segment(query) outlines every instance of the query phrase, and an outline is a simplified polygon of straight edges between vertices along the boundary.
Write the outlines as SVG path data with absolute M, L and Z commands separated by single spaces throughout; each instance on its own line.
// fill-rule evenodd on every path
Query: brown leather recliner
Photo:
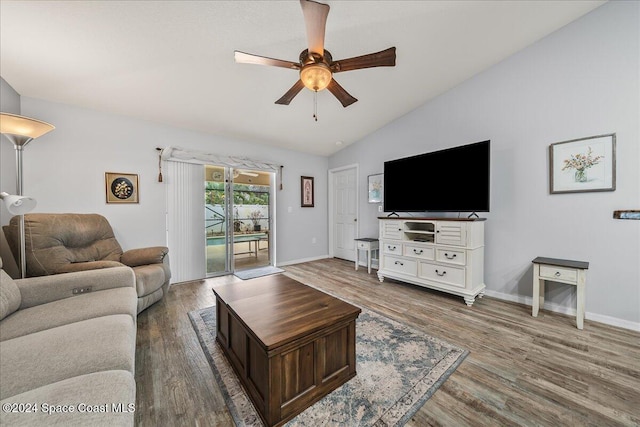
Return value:
M 106 218 L 97 214 L 57 214 L 35 213 L 25 215 L 26 276 L 31 277 L 105 268 L 125 265 L 133 268 L 136 279 L 136 289 L 138 296 L 138 313 L 163 298 L 168 290 L 171 275 L 169 265 L 168 248 L 162 246 L 128 250 L 124 252 L 115 238 L 112 228 Z M 6 238 L 15 258 L 19 260 L 19 216 L 14 216 L 9 225 L 3 227 Z

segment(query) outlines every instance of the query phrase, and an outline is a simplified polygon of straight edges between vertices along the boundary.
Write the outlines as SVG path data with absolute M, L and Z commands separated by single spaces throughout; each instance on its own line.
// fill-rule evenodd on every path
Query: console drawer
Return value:
M 577 283 L 577 269 L 565 268 L 556 266 L 546 265 L 540 265 L 540 277 L 549 280 L 561 280 L 570 282 Z
M 386 254 L 394 254 L 400 256 L 402 255 L 402 244 L 384 242 L 383 245 L 383 252 Z
M 434 247 L 429 247 L 414 245 L 405 244 L 403 247 L 403 256 L 409 256 L 423 259 L 434 260 Z
M 400 258 L 389 256 L 384 256 L 384 269 L 408 275 L 417 276 L 417 261 Z
M 440 262 L 462 265 L 466 265 L 466 260 L 465 251 L 461 250 L 455 250 L 440 248 L 436 249 L 436 260 Z
M 423 262 L 420 262 L 420 277 L 464 288 L 465 286 L 465 269 L 459 267 L 445 266 Z

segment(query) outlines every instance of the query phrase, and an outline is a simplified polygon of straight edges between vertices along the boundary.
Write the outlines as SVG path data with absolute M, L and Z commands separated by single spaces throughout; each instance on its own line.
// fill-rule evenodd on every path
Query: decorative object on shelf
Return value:
M 240 221 L 239 216 L 238 208 L 236 207 L 235 206 L 234 213 L 233 221 L 234 229 L 234 233 L 239 233 L 241 230 L 243 223 Z
M 301 176 L 301 207 L 314 207 L 314 177 Z
M 39 120 L 23 116 L 7 113 L 0 113 L 0 133 L 6 137 L 14 146 L 16 153 L 16 188 L 18 197 L 23 195 L 23 164 L 22 153 L 26 145 L 33 140 L 55 129 L 55 126 Z M 20 225 L 20 258 L 21 278 L 26 277 L 25 239 L 24 241 L 25 231 L 24 218 L 21 212 Z
M 383 175 L 381 172 L 380 174 L 368 175 L 368 203 L 382 203 L 383 191 Z
M 550 194 L 603 191 L 614 191 L 616 182 L 616 152 L 615 148 L 616 133 L 594 136 L 551 144 L 549 148 L 550 176 Z
M 106 203 L 139 203 L 138 174 L 119 173 L 107 172 L 105 173 L 106 193 Z
M 640 210 L 616 210 L 613 214 L 613 218 L 616 219 L 621 219 L 640 220 Z
M 264 216 L 260 210 L 255 210 L 249 213 L 250 218 L 253 223 L 253 230 L 256 231 L 261 231 L 261 226 L 259 223 L 260 219 Z

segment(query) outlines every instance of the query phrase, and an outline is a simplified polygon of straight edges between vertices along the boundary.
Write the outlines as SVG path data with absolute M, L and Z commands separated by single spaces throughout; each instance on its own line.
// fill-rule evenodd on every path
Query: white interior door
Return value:
M 352 261 L 355 261 L 355 244 L 354 239 L 358 237 L 357 208 L 358 204 L 357 195 L 358 197 L 357 166 L 354 166 L 339 170 L 330 171 L 331 187 L 331 210 L 332 256 Z

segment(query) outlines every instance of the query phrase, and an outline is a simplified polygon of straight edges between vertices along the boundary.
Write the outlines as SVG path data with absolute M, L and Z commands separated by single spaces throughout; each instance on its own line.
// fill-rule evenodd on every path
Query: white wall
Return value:
M 330 169 L 353 163 L 360 163 L 361 194 L 366 195 L 366 175 L 383 172 L 383 161 L 489 139 L 492 143 L 492 163 L 491 212 L 487 214 L 485 279 L 489 295 L 530 303 L 532 272 L 531 261 L 536 255 L 589 261 L 586 309 L 588 318 L 640 330 L 640 221 L 613 220 L 612 211 L 619 209 L 640 209 L 640 2 L 610 2 L 360 141 L 333 155 L 329 162 Z M 548 188 L 548 148 L 551 143 L 612 132 L 617 133 L 617 188 L 615 192 L 550 195 Z M 575 304 L 574 289 L 564 285 L 551 285 L 546 296 L 558 310 L 571 312 Z M 377 235 L 377 205 L 370 205 L 361 197 L 360 236 Z
M 12 144 L 3 134 L 0 138 L 0 190 L 12 194 L 16 194 L 16 178 L 15 151 Z M 0 111 L 15 114 L 20 114 L 20 96 L 5 80 L 0 77 Z M 5 225 L 9 223 L 10 215 L 3 204 L 0 208 L 0 225 Z
M 6 192 L 10 194 L 16 194 L 16 160 L 15 150 L 12 143 L 4 136 L 0 134 L 0 192 Z M 5 80 L 0 77 L 0 111 L 15 114 L 20 114 L 20 96 Z M 19 273 L 19 269 L 7 244 L 4 233 L 0 233 L 0 256 L 3 262 L 3 269 L 12 277 L 18 277 Z M 0 226 L 8 224 L 12 215 L 6 210 L 4 204 L 0 204 Z
M 170 127 L 158 124 L 30 98 L 22 96 L 21 101 L 22 114 L 53 123 L 57 129 L 31 143 L 24 152 L 24 191 L 38 200 L 37 212 L 51 212 L 100 213 L 109 220 L 123 249 L 166 244 L 165 212 L 166 202 L 165 184 L 157 182 L 158 162 L 156 147 L 174 146 L 226 155 L 242 156 L 284 165 L 284 191 L 277 191 L 277 259 L 279 263 L 301 259 L 322 257 L 328 255 L 326 191 L 327 158 L 263 146 L 249 142 L 222 138 L 212 135 Z M 105 204 L 104 172 L 138 173 L 140 182 L 140 204 Z M 316 176 L 316 208 L 300 208 L 300 175 Z M 311 244 L 312 236 L 317 238 L 317 244 Z

